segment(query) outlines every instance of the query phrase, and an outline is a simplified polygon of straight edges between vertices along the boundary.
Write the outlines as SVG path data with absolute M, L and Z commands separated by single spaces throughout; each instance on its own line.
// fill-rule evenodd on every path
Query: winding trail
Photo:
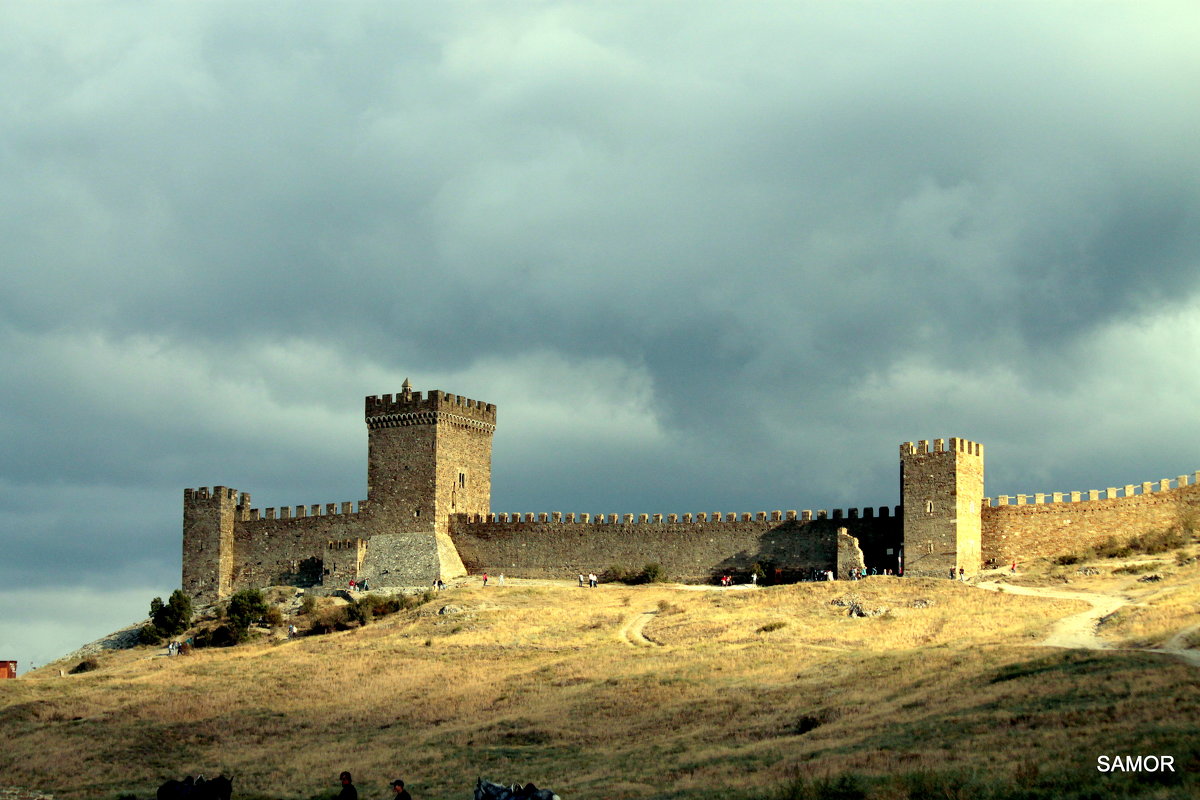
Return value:
M 1158 653 L 1177 657 L 1194 666 L 1200 666 L 1200 651 L 1188 649 L 1184 646 L 1188 635 L 1199 629 L 1200 625 L 1192 626 L 1179 632 L 1162 648 L 1115 648 L 1098 636 L 1097 632 L 1101 619 L 1127 605 L 1139 605 L 1122 595 L 1023 586 L 985 581 L 975 584 L 978 588 L 1015 594 L 1058 599 L 1079 600 L 1091 605 L 1090 609 L 1060 619 L 1039 646 L 1073 649 L 1138 651 Z
M 633 616 L 626 620 L 617 633 L 618 638 L 626 644 L 632 647 L 657 647 L 661 645 L 645 637 L 643 630 L 645 626 L 658 612 L 653 609 Z
M 1179 631 L 1167 642 L 1164 648 L 1158 649 L 1149 649 L 1150 652 L 1164 653 L 1180 657 L 1194 666 L 1200 667 L 1200 651 L 1186 647 L 1188 637 L 1200 630 L 1200 624 L 1195 624 Z

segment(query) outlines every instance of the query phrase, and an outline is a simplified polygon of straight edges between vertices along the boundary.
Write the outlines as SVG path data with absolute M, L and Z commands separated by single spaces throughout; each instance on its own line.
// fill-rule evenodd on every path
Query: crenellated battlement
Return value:
M 905 442 L 900 445 L 900 457 L 915 455 L 948 454 L 956 453 L 983 457 L 984 453 L 982 444 L 958 437 L 952 437 L 947 440 L 943 439 L 925 440 L 920 440 L 915 443 L 911 442 Z
M 475 525 L 506 524 L 584 524 L 598 526 L 655 525 L 680 525 L 783 522 L 798 521 L 891 519 L 901 517 L 901 507 L 879 506 L 847 509 L 819 510 L 755 512 L 705 512 L 676 514 L 614 514 L 564 513 L 560 512 L 465 514 L 454 515 L 453 520 L 456 524 Z
M 983 498 L 983 506 L 992 508 L 1081 503 L 1139 497 L 1165 493 L 1200 484 L 1200 469 L 1191 476 L 1181 475 L 1173 479 L 1163 479 L 1097 490 L 1022 494 L 1010 495 L 998 495 L 994 500 L 990 497 Z
M 215 500 L 232 500 L 239 506 L 248 506 L 250 502 L 250 493 L 239 493 L 237 489 L 221 486 L 190 488 L 184 490 L 184 502 L 191 502 Z
M 672 579 L 701 581 L 769 566 L 769 580 L 779 582 L 868 567 L 882 572 L 909 576 L 975 575 L 985 563 L 1005 563 L 1078 550 L 1104 540 L 1182 524 L 1200 505 L 1200 473 L 1100 490 L 984 497 L 984 446 L 960 436 L 905 442 L 899 446 L 900 504 L 893 506 L 742 512 L 635 513 L 491 512 L 491 451 L 497 406 L 439 390 L 416 392 L 406 378 L 400 393 L 365 397 L 364 414 L 368 429 L 366 501 L 250 508 L 250 495 L 222 485 L 184 490 L 183 588 L 194 597 L 213 601 L 241 588 L 275 585 L 340 586 L 366 578 L 372 585 L 400 587 L 465 575 L 467 569 L 538 578 L 573 577 L 611 565 L 659 564 Z
M 301 519 L 305 518 L 342 515 L 347 516 L 365 512 L 368 507 L 367 500 L 359 500 L 355 510 L 353 501 L 346 501 L 339 503 L 332 503 L 276 507 L 269 507 L 264 509 L 252 508 L 247 511 L 244 520 L 248 521 Z
M 496 422 L 496 405 L 432 389 L 424 395 L 419 391 L 413 392 L 406 379 L 404 391 L 395 395 L 369 396 L 365 398 L 365 417 L 369 429 L 429 424 L 440 422 L 467 428 L 476 428 L 490 432 L 494 431 Z

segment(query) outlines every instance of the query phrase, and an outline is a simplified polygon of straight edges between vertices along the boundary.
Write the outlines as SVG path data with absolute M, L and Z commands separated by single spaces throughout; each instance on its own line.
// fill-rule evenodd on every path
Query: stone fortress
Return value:
M 350 580 L 366 581 L 371 588 L 429 586 L 435 578 L 449 579 L 485 571 L 529 578 L 569 578 L 618 564 L 638 570 L 647 563 L 659 563 L 671 580 L 706 582 L 721 574 L 745 575 L 759 563 L 775 581 L 795 580 L 826 568 L 843 578 L 854 565 L 918 576 L 947 576 L 952 568 L 973 576 L 986 563 L 1004 564 L 1075 551 L 1113 536 L 1128 536 L 1172 526 L 1185 508 L 1200 504 L 1200 474 L 1097 491 L 989 497 L 984 497 L 984 447 L 959 437 L 900 445 L 900 505 L 893 507 L 750 513 L 623 514 L 493 513 L 490 508 L 491 444 L 497 417 L 496 406 L 439 391 L 414 392 L 406 378 L 400 395 L 367 396 L 368 464 L 367 498 L 363 501 L 252 509 L 249 494 L 225 486 L 184 490 L 182 589 L 200 602 L 212 602 L 241 589 L 278 585 L 346 587 Z

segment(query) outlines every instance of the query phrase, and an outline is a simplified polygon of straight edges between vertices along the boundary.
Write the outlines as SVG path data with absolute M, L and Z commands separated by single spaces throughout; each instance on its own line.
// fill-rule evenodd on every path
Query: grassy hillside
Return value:
M 1055 620 L 1089 607 L 1079 602 L 990 592 L 944 580 L 875 577 L 861 582 L 705 590 L 676 586 L 467 585 L 356 630 L 292 640 L 268 639 L 171 658 L 146 648 L 108 654 L 97 671 L 60 678 L 49 668 L 0 685 L 0 784 L 33 786 L 67 798 L 150 797 L 161 780 L 197 772 L 235 775 L 235 797 L 295 799 L 334 795 L 339 770 L 354 771 L 362 797 L 387 796 L 386 781 L 404 776 L 417 800 L 468 797 L 476 776 L 550 786 L 565 798 L 818 797 L 1180 797 L 1196 791 L 1200 760 L 1200 671 L 1174 656 L 1134 651 L 1066 651 L 1036 646 Z M 1149 591 L 1184 599 L 1156 616 L 1150 607 L 1133 609 L 1112 628 L 1124 639 L 1164 639 L 1194 619 L 1200 567 L 1179 565 Z M 1098 754 L 1174 754 L 1174 783 L 1097 774 Z M 865 618 L 847 617 L 846 598 L 885 613 Z M 1032 582 L 1062 580 L 1047 571 Z M 1111 570 L 1087 580 L 1111 580 Z

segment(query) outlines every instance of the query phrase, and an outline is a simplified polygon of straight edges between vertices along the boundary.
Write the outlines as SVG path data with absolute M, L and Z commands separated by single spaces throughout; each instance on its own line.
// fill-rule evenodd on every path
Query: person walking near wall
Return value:
M 488 573 L 484 572 L 482 576 L 482 580 L 483 586 L 487 586 L 489 578 Z

